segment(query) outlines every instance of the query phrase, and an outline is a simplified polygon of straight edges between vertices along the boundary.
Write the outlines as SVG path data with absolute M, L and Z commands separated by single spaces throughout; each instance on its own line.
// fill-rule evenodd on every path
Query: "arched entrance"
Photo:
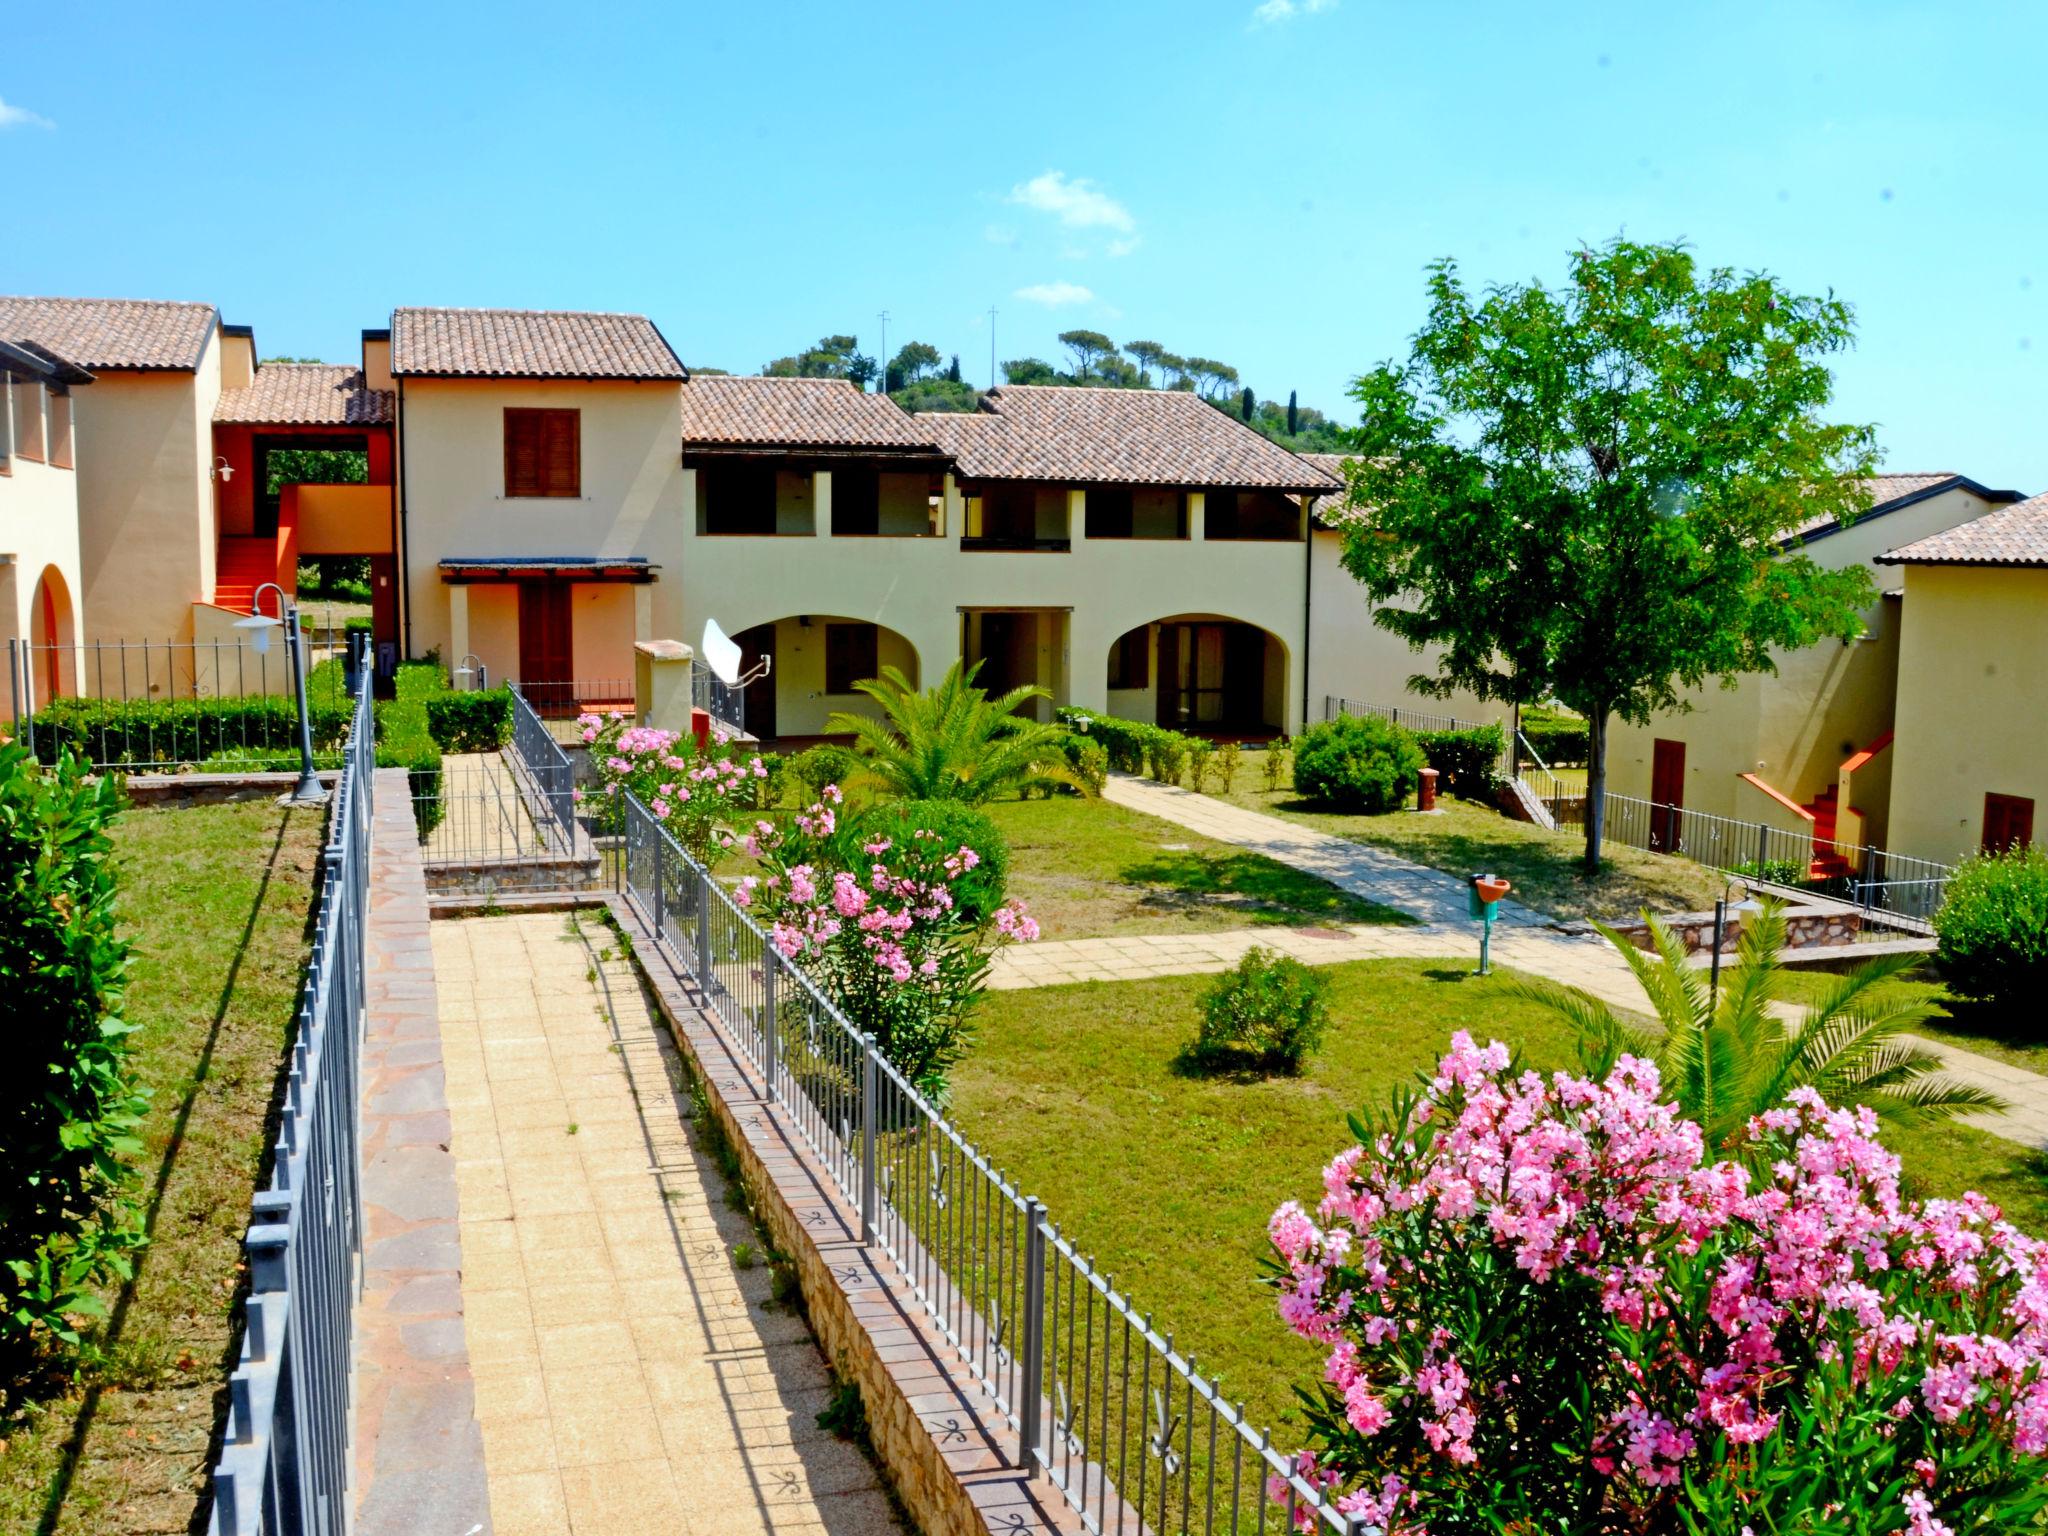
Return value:
M 35 650 L 33 682 L 42 702 L 76 691 L 76 621 L 69 588 L 60 570 L 52 564 L 43 571 L 31 599 L 30 632 Z
M 1283 640 L 1264 628 L 1217 614 L 1178 614 L 1132 628 L 1111 644 L 1106 660 L 1109 713 L 1151 721 L 1170 729 L 1216 737 L 1262 739 L 1283 733 L 1287 716 L 1289 656 Z
M 746 730 L 765 742 L 799 743 L 825 736 L 827 719 L 836 712 L 875 714 L 873 703 L 854 684 L 880 676 L 883 667 L 895 667 L 921 687 L 918 653 L 910 640 L 898 631 L 871 621 L 836 615 L 802 613 L 756 624 L 732 634 L 743 654 L 743 670 L 754 671 L 763 659 L 770 661 L 770 672 L 747 687 L 745 702 Z

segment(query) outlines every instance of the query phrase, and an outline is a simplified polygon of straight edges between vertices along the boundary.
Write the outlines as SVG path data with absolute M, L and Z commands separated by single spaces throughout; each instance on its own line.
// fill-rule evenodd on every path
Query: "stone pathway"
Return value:
M 1319 876 L 1359 897 L 1398 908 L 1424 920 L 1418 927 L 1347 925 L 1341 928 L 1238 930 L 1206 934 L 1052 941 L 999 952 L 990 986 L 1006 989 L 1087 981 L 1227 970 L 1253 945 L 1265 945 L 1310 963 L 1398 957 L 1469 957 L 1477 965 L 1477 926 L 1467 915 L 1465 882 L 1387 852 L 1185 790 L 1117 774 L 1104 786 L 1105 799 Z M 1602 938 L 1559 933 L 1544 915 L 1504 899 L 1491 950 L 1495 961 L 1587 991 L 1613 1006 L 1646 1013 L 1648 1001 L 1630 969 Z M 1965 1049 L 1917 1036 L 1906 1038 L 1941 1057 L 1946 1073 L 2007 1100 L 2005 1112 L 1968 1117 L 1966 1123 L 2027 1146 L 2048 1148 L 2048 1078 Z
M 771 1282 L 766 1264 L 740 1267 L 739 1245 L 761 1243 L 744 1217 L 723 1206 L 720 1181 L 690 1146 L 673 1045 L 656 1023 L 629 960 L 607 951 L 612 936 L 589 914 L 580 929 L 562 912 L 435 923 L 432 934 L 461 1220 L 462 1298 L 495 1536 L 667 1536 L 767 1532 L 863 1536 L 900 1530 L 868 1458 L 815 1425 L 831 1391 L 829 1372 L 801 1317 L 764 1306 Z
M 541 856 L 553 851 L 532 820 L 511 770 L 500 752 L 447 754 L 443 759 L 442 791 L 443 818 L 428 836 L 424 851 L 429 862 Z

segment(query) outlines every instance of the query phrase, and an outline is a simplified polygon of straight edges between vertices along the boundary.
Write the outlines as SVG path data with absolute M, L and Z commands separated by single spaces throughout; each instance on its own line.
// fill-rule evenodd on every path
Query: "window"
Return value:
M 1301 514 L 1299 504 L 1286 494 L 1268 491 L 1241 491 L 1225 489 L 1208 491 L 1205 500 L 1205 530 L 1207 538 L 1217 540 L 1299 541 L 1301 535 Z
M 1982 844 L 1985 853 L 1998 853 L 2014 847 L 2026 847 L 2033 839 L 2034 802 L 2032 798 L 1988 792 L 1985 797 Z
M 878 630 L 875 625 L 859 623 L 830 623 L 825 626 L 826 689 L 827 694 L 849 694 L 855 692 L 855 683 L 875 678 L 878 673 Z
M 71 397 L 67 392 L 53 391 L 48 395 L 48 423 L 47 427 L 49 462 L 53 467 L 69 469 L 74 467 L 73 422 Z
M 1093 539 L 1130 539 L 1133 535 L 1133 500 L 1131 488 L 1122 486 L 1095 486 L 1085 492 L 1085 511 L 1086 537 Z
M 878 472 L 870 465 L 846 465 L 831 470 L 831 531 L 834 536 L 874 536 L 880 533 L 880 485 Z
M 580 410 L 570 409 L 505 408 L 504 413 L 504 493 L 507 498 L 574 498 L 580 496 Z
M 1143 689 L 1150 686 L 1150 626 L 1142 626 L 1123 635 L 1111 650 L 1107 686 L 1111 689 Z

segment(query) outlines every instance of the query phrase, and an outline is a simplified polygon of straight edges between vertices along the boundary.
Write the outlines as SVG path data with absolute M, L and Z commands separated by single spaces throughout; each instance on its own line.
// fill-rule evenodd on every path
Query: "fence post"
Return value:
M 1045 1262 L 1044 1205 L 1033 1195 L 1025 1198 L 1024 1312 L 1020 1345 L 1022 1374 L 1018 1405 L 1020 1436 L 1020 1466 L 1030 1475 L 1033 1462 L 1041 1453 L 1045 1301 L 1044 1280 Z
M 1758 826 L 1758 850 L 1757 859 L 1759 875 L 1762 875 L 1768 862 L 1768 825 L 1760 822 Z
M 708 872 L 699 870 L 692 875 L 696 886 L 697 916 L 697 928 L 696 945 L 699 983 L 708 993 L 711 983 L 712 962 L 711 883 Z
M 657 834 L 653 841 L 653 923 L 655 939 L 658 944 L 663 938 L 665 908 L 664 853 L 664 838 L 660 836 L 657 828 Z M 626 805 L 626 813 L 629 829 L 635 808 L 629 800 Z M 630 847 L 626 855 L 630 859 Z
M 863 1032 L 859 1037 L 862 1049 L 861 1108 L 861 1239 L 864 1246 L 874 1243 L 878 1212 L 877 1195 L 876 1130 L 880 1076 L 873 1034 Z
M 763 961 L 763 1000 L 760 1026 L 763 1033 L 763 1060 L 768 1101 L 772 1103 L 777 1099 L 779 1032 L 776 970 L 779 955 L 772 942 L 764 942 L 762 947 Z

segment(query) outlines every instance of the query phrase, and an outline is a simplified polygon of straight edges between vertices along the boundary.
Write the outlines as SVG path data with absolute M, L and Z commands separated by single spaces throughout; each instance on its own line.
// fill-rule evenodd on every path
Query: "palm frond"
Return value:
M 1625 1023 L 1608 1005 L 1585 992 L 1546 978 L 1511 974 L 1503 979 L 1506 994 L 1543 1006 L 1563 1018 L 1574 1031 L 1581 1072 L 1597 1080 L 1607 1076 L 1623 1053 L 1654 1060 L 1660 1042 L 1657 1037 Z

